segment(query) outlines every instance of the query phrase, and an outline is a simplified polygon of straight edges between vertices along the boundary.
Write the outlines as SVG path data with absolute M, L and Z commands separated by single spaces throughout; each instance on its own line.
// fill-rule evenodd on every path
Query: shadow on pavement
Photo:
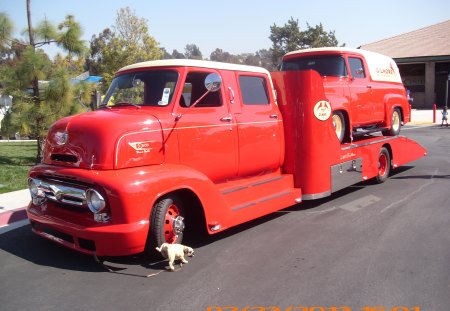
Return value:
M 38 265 L 47 266 L 63 269 L 92 272 L 101 270 L 95 263 L 92 257 L 74 252 L 37 236 L 32 233 L 30 225 L 27 225 L 5 233 L 0 236 L 0 249 L 13 255 Z
M 112 272 L 125 275 L 146 277 L 150 273 L 164 270 L 165 266 L 165 262 L 161 262 L 161 258 L 150 258 L 142 254 L 134 256 L 114 257 L 99 258 L 103 261 L 112 262 L 112 266 L 106 267 L 95 260 L 94 256 L 85 255 L 59 245 L 36 235 L 32 233 L 30 225 L 27 225 L 0 235 L 0 249 L 12 255 L 40 266 L 44 266 L 67 270 L 90 272 Z

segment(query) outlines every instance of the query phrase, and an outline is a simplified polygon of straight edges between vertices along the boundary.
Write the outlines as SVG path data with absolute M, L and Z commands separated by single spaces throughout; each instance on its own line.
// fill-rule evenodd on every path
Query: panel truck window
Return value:
M 250 76 L 239 76 L 239 82 L 241 91 L 244 105 L 265 105 L 269 104 L 269 99 L 266 80 L 262 77 Z
M 206 96 L 202 97 L 208 91 L 205 86 L 205 78 L 211 72 L 190 72 L 187 76 L 183 88 L 182 97 L 181 95 L 179 105 L 182 107 L 190 107 L 195 104 L 195 107 L 218 107 L 222 106 L 222 98 L 220 90 L 216 92 L 209 92 Z
M 283 71 L 310 70 L 314 70 L 318 72 L 322 76 L 347 76 L 347 72 L 344 58 L 339 55 L 331 55 L 329 56 L 316 56 L 293 58 L 287 59 L 282 62 L 281 69 Z
M 359 58 L 349 57 L 348 59 L 351 72 L 353 78 L 365 78 L 366 75 L 365 74 L 363 63 L 361 59 Z
M 175 90 L 178 78 L 178 72 L 173 70 L 152 70 L 150 71 L 137 72 L 120 75 L 114 78 L 108 91 L 102 102 L 102 106 L 133 105 L 160 106 L 166 106 L 170 104 Z

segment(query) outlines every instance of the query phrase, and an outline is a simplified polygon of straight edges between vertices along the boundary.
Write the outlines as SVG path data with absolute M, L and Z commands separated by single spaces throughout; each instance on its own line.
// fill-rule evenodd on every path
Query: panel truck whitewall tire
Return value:
M 340 143 L 341 142 L 342 143 L 345 137 L 345 131 L 346 125 L 344 116 L 342 112 L 340 111 L 334 111 L 332 115 L 332 119 L 333 125 L 335 129 L 336 135 Z
M 382 132 L 384 136 L 394 136 L 399 135 L 401 128 L 401 113 L 399 109 L 398 108 L 394 108 L 393 112 L 392 110 L 391 121 L 391 128 Z

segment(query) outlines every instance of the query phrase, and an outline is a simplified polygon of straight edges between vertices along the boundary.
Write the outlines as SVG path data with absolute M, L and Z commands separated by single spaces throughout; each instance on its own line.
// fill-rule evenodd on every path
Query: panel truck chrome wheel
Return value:
M 391 165 L 390 155 L 388 150 L 384 147 L 382 147 L 378 158 L 378 174 L 376 178 L 376 179 L 378 183 L 383 183 L 388 177 L 390 173 Z
M 147 239 L 146 250 L 147 253 L 154 253 L 155 247 L 159 247 L 164 243 L 171 243 L 169 244 L 181 243 L 183 239 L 183 233 L 185 228 L 184 217 L 184 213 L 181 200 L 176 195 L 169 195 L 159 200 L 159 201 L 153 206 L 150 219 L 150 227 Z
M 401 127 L 401 113 L 399 109 L 397 108 L 395 108 L 392 113 L 391 119 L 392 117 L 391 124 L 391 128 L 382 132 L 384 136 L 394 136 L 399 135 Z
M 335 129 L 336 135 L 340 142 L 342 143 L 345 137 L 345 127 L 346 129 L 345 119 L 343 113 L 340 111 L 335 111 L 337 112 L 333 112 L 332 119 L 333 125 Z

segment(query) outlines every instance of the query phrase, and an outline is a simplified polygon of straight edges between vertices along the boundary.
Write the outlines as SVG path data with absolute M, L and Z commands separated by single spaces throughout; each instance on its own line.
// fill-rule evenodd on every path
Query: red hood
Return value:
M 45 144 L 44 163 L 94 169 L 113 169 L 162 163 L 164 159 L 162 147 L 162 132 L 159 120 L 146 108 L 126 107 L 111 108 L 80 114 L 62 119 L 53 124 L 49 131 Z

